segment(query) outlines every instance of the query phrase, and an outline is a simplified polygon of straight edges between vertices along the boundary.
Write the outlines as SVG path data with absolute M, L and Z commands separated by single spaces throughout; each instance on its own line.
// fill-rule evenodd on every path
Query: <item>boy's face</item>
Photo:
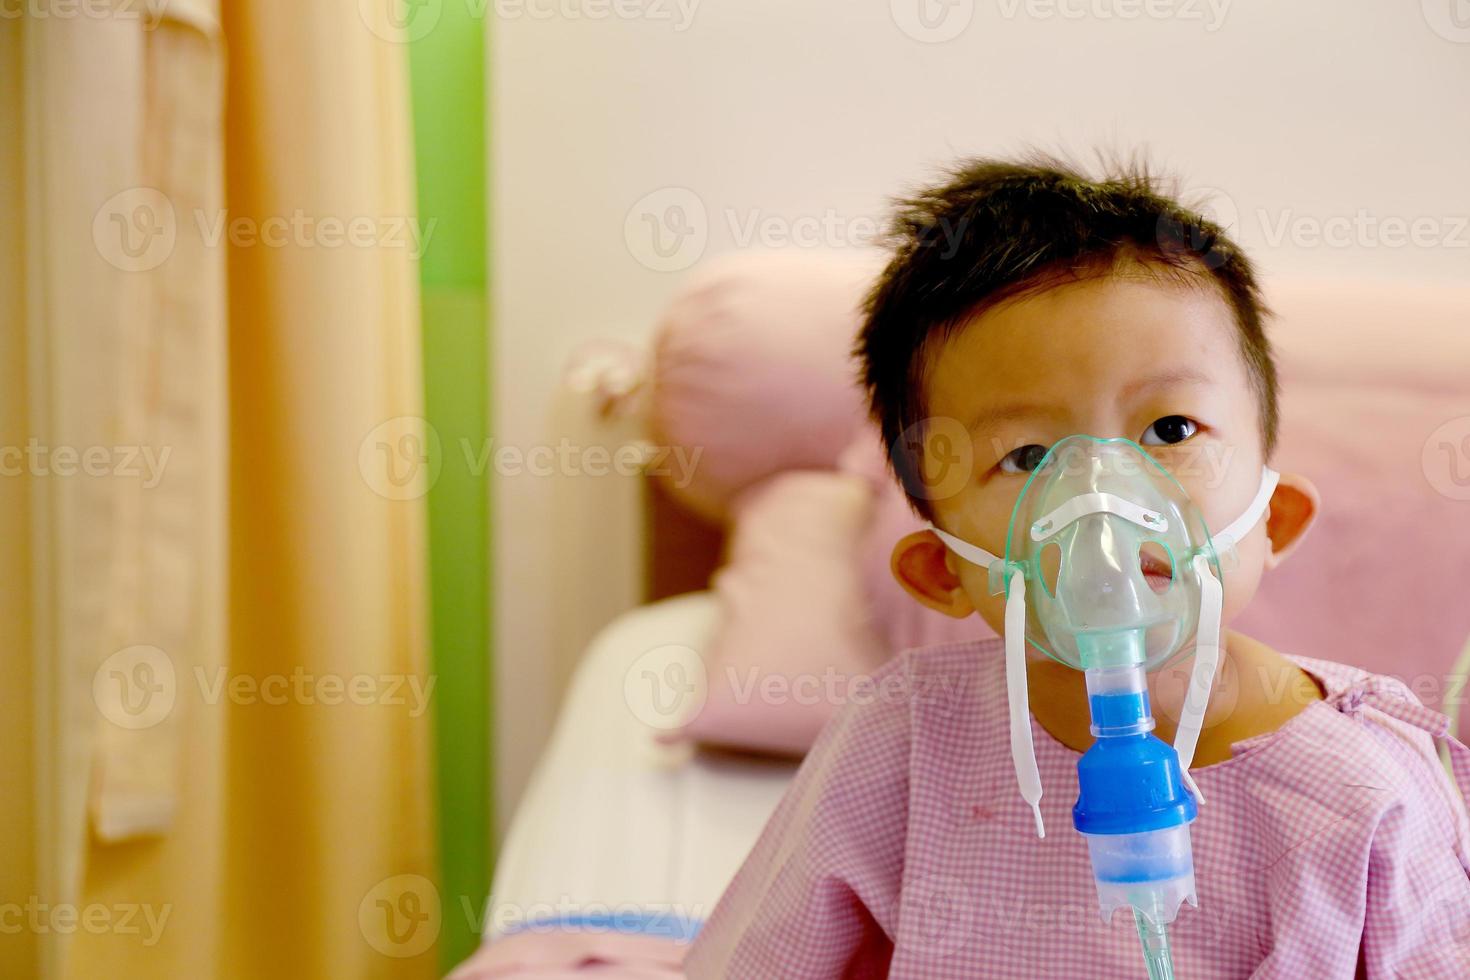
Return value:
M 1264 461 L 1257 400 L 1238 346 L 1238 331 L 1229 305 L 1215 290 L 1169 283 L 1140 268 L 1063 284 L 989 308 L 960 329 L 931 357 L 926 386 L 928 424 L 923 466 L 937 492 L 930 502 L 937 525 L 1000 556 L 1004 555 L 1007 526 L 1020 491 L 1046 448 L 1070 434 L 1128 438 L 1138 443 L 1172 474 L 1199 508 L 1212 532 L 1239 517 L 1257 492 Z M 1238 544 L 1239 564 L 1224 573 L 1226 621 L 1248 603 L 1256 588 L 1269 549 L 1263 520 Z M 951 555 L 946 559 L 973 605 L 997 633 L 1003 628 L 1004 596 L 989 596 L 987 572 Z M 959 486 L 943 474 L 943 450 L 970 475 Z

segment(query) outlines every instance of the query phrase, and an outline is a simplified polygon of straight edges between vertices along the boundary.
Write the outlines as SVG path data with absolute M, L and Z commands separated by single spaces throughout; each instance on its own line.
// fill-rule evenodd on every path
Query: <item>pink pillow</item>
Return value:
M 860 477 L 832 472 L 794 471 L 770 478 L 742 493 L 732 504 L 735 519 L 727 562 L 711 582 L 721 606 L 721 623 L 704 658 L 708 688 L 704 706 L 675 736 L 784 755 L 803 755 L 829 717 L 858 691 L 865 675 L 882 664 L 890 653 L 876 632 L 856 568 L 864 530 L 870 523 L 872 493 Z
M 995 636 L 994 632 L 979 615 L 960 620 L 928 609 L 909 596 L 890 573 L 890 559 L 893 547 L 903 537 L 926 526 L 924 521 L 915 513 L 890 470 L 877 428 L 870 426 L 862 430 L 839 459 L 839 469 L 865 479 L 873 493 L 872 518 L 863 530 L 857 572 L 860 578 L 860 586 L 885 647 L 894 653 L 910 648 Z
M 721 522 L 734 495 L 770 476 L 793 469 L 830 469 L 865 417 L 865 406 L 849 351 L 859 323 L 858 305 L 878 266 L 871 258 L 840 257 L 827 253 L 733 253 L 706 266 L 679 293 L 657 326 L 652 370 L 651 435 L 657 444 L 698 448 L 702 454 L 686 487 L 669 483 L 670 492 L 702 516 Z
M 907 595 L 887 571 L 893 542 L 922 525 L 882 466 L 883 456 L 876 432 L 868 427 L 842 456 L 843 472 L 794 471 L 773 477 L 742 493 L 732 504 L 734 523 L 727 561 L 711 582 L 721 604 L 721 621 L 705 659 L 708 695 L 700 713 L 672 736 L 779 755 L 804 755 L 829 717 L 860 688 L 866 675 L 904 648 L 995 635 L 979 616 L 960 621 L 926 609 Z

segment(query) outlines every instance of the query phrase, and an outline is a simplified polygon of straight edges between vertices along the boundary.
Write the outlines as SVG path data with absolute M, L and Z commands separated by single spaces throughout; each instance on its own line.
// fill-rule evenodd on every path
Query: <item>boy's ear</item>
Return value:
M 890 569 L 895 578 L 909 594 L 925 606 L 955 618 L 966 618 L 976 611 L 959 578 L 949 566 L 947 548 L 932 531 L 924 530 L 908 534 L 897 542 L 891 554 Z
M 1270 500 L 1266 522 L 1267 532 L 1271 547 L 1266 557 L 1265 569 L 1274 569 L 1295 550 L 1315 520 L 1320 508 L 1320 496 L 1315 486 L 1305 477 L 1294 474 L 1282 474 Z

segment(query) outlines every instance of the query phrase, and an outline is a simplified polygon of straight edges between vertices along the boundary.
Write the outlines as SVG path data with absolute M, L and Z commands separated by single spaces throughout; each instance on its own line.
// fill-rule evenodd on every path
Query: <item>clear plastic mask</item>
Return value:
M 1182 653 L 1196 634 L 1202 583 L 1194 558 L 1203 555 L 1217 580 L 1223 572 L 1203 516 L 1174 477 L 1139 445 L 1128 439 L 1073 435 L 1053 445 L 1026 482 L 1014 507 L 1007 535 L 1004 561 L 992 566 L 991 591 L 1000 593 L 1008 576 L 1018 570 L 1026 579 L 1026 638 L 1029 645 L 1064 664 L 1079 669 L 1141 663 L 1153 671 Z

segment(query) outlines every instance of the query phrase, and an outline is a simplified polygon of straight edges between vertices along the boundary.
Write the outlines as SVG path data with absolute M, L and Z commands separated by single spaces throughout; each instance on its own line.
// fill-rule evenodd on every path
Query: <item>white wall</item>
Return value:
M 1291 0 L 815 0 L 503 0 L 490 6 L 495 428 L 497 444 L 524 448 L 546 441 L 548 394 L 568 352 L 586 337 L 642 337 L 681 275 L 659 270 L 737 247 L 752 222 L 823 245 L 859 248 L 886 200 L 959 154 L 1005 152 L 1028 142 L 1069 149 L 1151 147 L 1154 158 L 1187 175 L 1189 186 L 1214 190 L 1217 207 L 1267 272 L 1465 279 L 1470 268 L 1470 13 L 1463 0 Z M 547 545 L 553 520 L 544 479 L 505 476 L 495 485 L 495 649 L 498 678 L 497 785 L 506 819 L 554 715 Z M 678 205 L 693 232 L 666 261 L 653 249 L 649 221 L 669 229 Z

